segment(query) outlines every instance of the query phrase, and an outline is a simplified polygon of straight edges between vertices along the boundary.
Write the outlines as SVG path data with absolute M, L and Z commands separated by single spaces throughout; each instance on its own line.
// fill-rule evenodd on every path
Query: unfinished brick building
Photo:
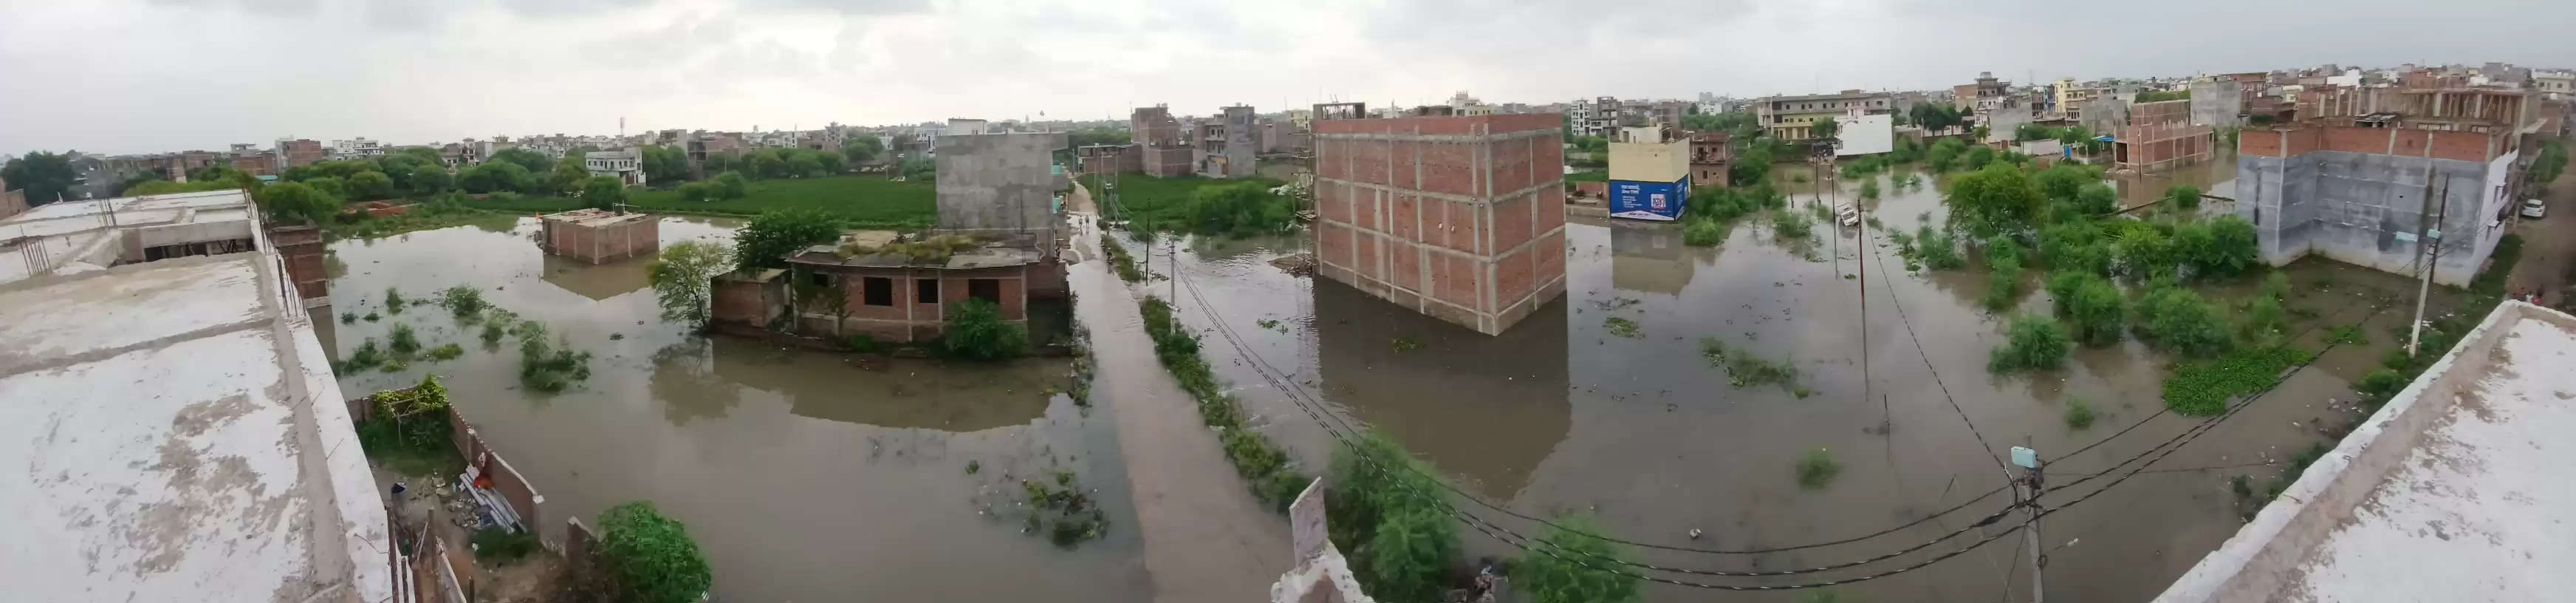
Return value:
M 1728 146 L 1729 135 L 1724 132 L 1695 132 L 1689 134 L 1690 146 L 1689 166 L 1692 186 L 1697 187 L 1730 187 L 1728 174 L 1732 161 L 1731 151 Z
M 2240 134 L 2237 176 L 2238 214 L 2256 225 L 2260 257 L 2277 266 L 2311 253 L 2388 272 L 2416 275 L 2429 243 L 2441 246 L 2431 277 L 2435 283 L 2467 284 L 2511 227 L 2522 181 L 2524 132 L 2533 122 L 2528 91 L 2515 89 L 2435 88 L 2431 89 L 2351 88 L 2301 99 L 2318 116 Z
M 1561 116 L 1553 113 L 1329 120 L 1328 115 L 1365 115 L 1365 111 L 1343 111 L 1341 105 L 1317 105 L 1311 130 L 1315 147 L 1316 244 L 1320 274 L 1417 311 L 1491 335 L 1500 333 L 1563 293 L 1565 257 Z
M 2126 124 L 2115 133 L 2111 149 L 2112 160 L 2116 168 L 2137 171 L 2156 171 L 2178 166 L 2195 164 L 2209 159 L 2215 143 L 2215 129 L 2212 125 L 2192 123 L 2189 99 L 2130 104 Z
M 1193 173 L 1194 149 L 1186 142 L 1183 130 L 1166 106 L 1159 106 L 1135 108 L 1131 114 L 1131 142 L 1136 147 L 1142 171 L 1149 175 L 1161 177 L 1185 176 Z
M 637 213 L 621 213 L 593 208 L 586 208 L 541 216 L 544 248 L 548 253 L 593 264 L 599 264 L 628 258 L 651 256 L 658 253 L 658 219 L 650 215 Z

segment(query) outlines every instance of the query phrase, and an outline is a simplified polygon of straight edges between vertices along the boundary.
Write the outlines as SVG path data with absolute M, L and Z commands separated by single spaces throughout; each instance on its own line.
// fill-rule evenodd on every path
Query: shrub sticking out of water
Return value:
M 545 337 L 547 331 L 541 322 L 522 321 L 513 329 L 521 341 L 522 365 L 521 378 L 523 386 L 539 392 L 552 393 L 563 391 L 573 382 L 586 380 L 590 372 L 587 366 L 592 354 L 573 349 L 565 339 L 558 337 L 554 345 L 549 345 Z
M 372 311 L 363 317 L 364 320 L 370 322 L 376 322 L 380 320 L 381 316 L 377 313 Z
M 1033 528 L 1043 525 L 1053 543 L 1061 547 L 1070 547 L 1083 541 L 1098 538 L 1105 532 L 1107 524 L 1104 511 L 1081 488 L 1071 472 L 1057 471 L 1052 481 L 1024 480 L 1020 481 L 1030 513 L 1025 524 Z
M 1796 463 L 1796 472 L 1797 480 L 1801 487 L 1808 489 L 1819 489 L 1830 483 L 1839 473 L 1841 468 L 1828 449 L 1818 448 L 1802 455 Z
M 340 324 L 352 324 L 357 320 L 357 316 L 352 312 L 344 312 L 339 315 Z
M 376 340 L 372 338 L 365 338 L 361 343 L 341 365 L 350 372 L 379 367 L 389 360 L 380 348 Z
M 405 299 L 397 289 L 393 287 L 388 287 L 385 292 L 385 301 L 387 312 L 393 314 L 399 315 L 407 303 Z
M 1796 382 L 1797 373 L 1788 361 L 1772 361 L 1738 350 L 1730 350 L 1716 337 L 1705 337 L 1700 340 L 1702 355 L 1711 367 L 1722 368 L 1728 373 L 1730 385 L 1738 388 L 1757 385 L 1780 384 L 1799 398 L 1807 397 L 1807 389 Z
M 421 349 L 421 344 L 414 330 L 410 325 L 399 323 L 393 326 L 390 336 L 389 348 L 396 359 L 409 358 Z
M 1997 373 L 2007 373 L 2022 370 L 2051 370 L 2061 366 L 2070 346 L 2070 339 L 2065 329 L 2055 319 L 2047 316 L 2026 314 L 2013 318 L 2006 343 L 1990 352 L 1989 371 Z
M 1919 228 L 1914 238 L 1915 256 L 1924 267 L 1937 270 L 1952 270 L 1964 266 L 1965 262 L 1956 249 L 1955 244 L 1950 234 L 1945 230 L 1936 229 L 1927 224 Z
M 965 467 L 965 472 L 970 475 L 976 474 L 980 472 L 980 462 L 977 460 L 970 460 Z
M 1797 240 L 1803 240 L 1812 236 L 1813 225 L 1805 215 L 1792 211 L 1775 210 L 1770 213 L 1774 227 L 1774 232 L 1778 237 Z
M 2071 397 L 2066 400 L 2063 421 L 2070 429 L 2081 430 L 2088 429 L 2093 423 L 2096 417 L 2092 408 L 2082 397 Z
M 470 322 L 479 318 L 482 311 L 490 306 L 481 296 L 479 290 L 467 285 L 457 285 L 441 291 L 436 298 L 436 303 L 452 312 L 460 322 Z
M 424 356 L 428 359 L 434 361 L 444 361 L 456 359 L 465 352 L 459 344 L 449 343 L 428 350 Z
M 1623 317 L 1605 317 L 1604 322 L 1605 329 L 1610 335 L 1626 338 L 1637 338 L 1641 336 L 1640 328 L 1634 321 Z
M 1390 348 L 1396 352 L 1405 352 L 1419 349 L 1421 345 L 1418 340 L 1408 337 L 1395 337 L 1390 340 Z
M 1683 237 L 1685 245 L 1702 247 L 1718 245 L 1724 237 L 1724 228 L 1719 220 L 1704 214 L 1690 216 L 1684 220 Z

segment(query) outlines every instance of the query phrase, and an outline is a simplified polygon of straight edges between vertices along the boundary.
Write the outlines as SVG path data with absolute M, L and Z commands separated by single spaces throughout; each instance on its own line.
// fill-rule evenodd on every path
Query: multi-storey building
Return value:
M 1757 103 L 1757 123 L 1778 139 L 1795 141 L 1813 139 L 1812 128 L 1815 123 L 1827 119 L 1841 119 L 1855 111 L 1864 114 L 1893 114 L 1893 98 L 1887 93 L 1846 90 L 1835 94 L 1784 96 L 1776 96 L 1763 99 Z
M 1316 221 L 1313 231 L 1320 275 L 1417 311 L 1488 334 L 1499 334 L 1564 293 L 1565 252 L 1561 119 L 1554 113 L 1360 119 L 1365 108 L 1346 105 L 1318 105 L 1314 124 Z

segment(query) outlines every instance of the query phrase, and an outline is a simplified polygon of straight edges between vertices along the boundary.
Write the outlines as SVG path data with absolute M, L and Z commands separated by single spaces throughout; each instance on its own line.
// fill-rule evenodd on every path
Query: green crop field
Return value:
M 674 190 L 631 190 L 630 201 L 633 206 L 646 210 L 742 215 L 754 215 L 770 209 L 799 208 L 817 208 L 852 221 L 858 225 L 919 228 L 933 226 L 937 216 L 934 187 L 931 181 L 895 181 L 887 178 L 868 176 L 837 176 L 811 179 L 775 179 L 750 182 L 745 197 L 738 199 L 682 202 Z
M 1193 192 L 1202 187 L 1235 184 L 1246 182 L 1260 182 L 1265 188 L 1283 185 L 1283 181 L 1261 177 L 1237 179 L 1209 179 L 1196 176 L 1158 177 L 1130 173 L 1117 176 L 1120 207 L 1113 209 L 1118 217 L 1151 223 L 1184 220 L 1188 214 L 1188 202 Z M 1086 176 L 1083 183 L 1097 193 L 1100 189 L 1094 177 Z

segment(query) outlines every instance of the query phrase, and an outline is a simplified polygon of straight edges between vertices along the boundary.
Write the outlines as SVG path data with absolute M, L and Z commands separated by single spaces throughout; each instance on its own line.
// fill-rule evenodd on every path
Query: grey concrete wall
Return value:
M 1224 126 L 1226 135 L 1223 148 L 1202 150 L 1197 158 L 1203 176 L 1213 178 L 1243 178 L 1255 175 L 1255 156 L 1259 149 L 1259 138 L 1257 117 L 1252 108 L 1247 106 L 1224 107 L 1222 115 L 1216 117 Z M 1219 155 L 1226 159 L 1223 171 L 1217 171 L 1216 166 L 1205 160 L 1208 155 Z
M 2434 281 L 2446 284 L 2465 284 L 2482 263 L 2502 229 L 2486 229 L 2487 166 L 2476 162 L 2335 151 L 2313 151 L 2292 157 L 2240 156 L 2238 171 L 2239 215 L 2256 224 L 2261 259 L 2277 266 L 2312 252 L 2340 261 L 2400 274 L 2415 274 L 2423 242 L 2400 241 L 2398 233 L 2420 233 L 2440 215 L 2441 246 Z M 2448 209 L 2426 195 L 2428 179 L 2447 199 Z
M 941 136 L 937 142 L 936 194 L 939 226 L 946 229 L 998 229 L 1028 232 L 1053 230 L 1053 198 L 1057 181 L 1051 170 L 1053 150 L 1067 147 L 1063 133 L 996 133 L 990 134 Z
M 2241 125 L 2243 109 L 2243 85 L 2231 79 L 2222 79 L 2210 81 L 2196 82 L 2189 85 L 2191 123 L 2222 128 Z

